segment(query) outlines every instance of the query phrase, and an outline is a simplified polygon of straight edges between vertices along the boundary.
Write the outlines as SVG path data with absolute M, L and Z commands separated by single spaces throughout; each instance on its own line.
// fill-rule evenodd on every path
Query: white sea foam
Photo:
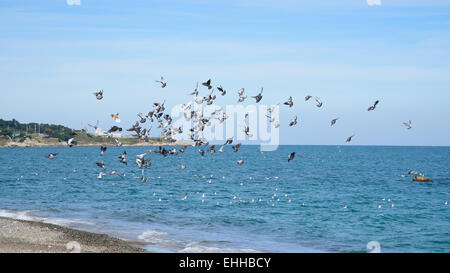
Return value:
M 161 244 L 166 242 L 169 240 L 168 237 L 169 234 L 165 232 L 153 229 L 151 230 L 145 231 L 145 232 L 138 236 L 138 239 L 142 240 L 148 243 L 155 244 Z
M 94 223 L 79 219 L 70 219 L 58 218 L 40 217 L 32 214 L 40 212 L 37 210 L 14 211 L 1 209 L 0 212 L 0 217 L 8 218 L 13 219 L 31 221 L 40 222 L 58 225 L 62 226 L 66 226 L 82 224 L 87 225 L 94 225 Z
M 197 242 L 193 242 L 187 243 L 186 241 L 173 238 L 171 238 L 169 233 L 159 230 L 155 229 L 151 229 L 142 233 L 142 234 L 138 236 L 138 239 L 142 240 L 145 242 L 158 247 L 158 248 L 183 253 L 257 253 L 257 250 L 249 249 L 243 249 L 223 247 L 223 248 L 215 246 L 209 246 L 205 244 Z
M 223 247 L 225 248 L 211 246 L 207 246 L 203 244 L 197 242 L 193 242 L 188 244 L 181 250 L 178 252 L 185 253 L 258 253 L 259 251 L 252 249 L 245 249 L 233 248 Z

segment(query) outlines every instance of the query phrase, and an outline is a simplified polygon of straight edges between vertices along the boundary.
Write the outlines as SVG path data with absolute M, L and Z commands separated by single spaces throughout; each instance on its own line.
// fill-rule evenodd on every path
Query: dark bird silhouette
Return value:
M 409 131 L 412 127 L 411 123 L 412 125 L 411 120 L 408 121 L 410 122 L 403 122 L 403 123 L 407 128 Z
M 112 126 L 108 131 L 108 133 L 117 132 L 115 131 L 120 131 L 121 133 L 122 129 L 122 128 L 116 126 Z
M 368 111 L 372 111 L 375 110 L 375 109 L 379 102 L 379 100 L 378 100 L 376 101 L 375 101 L 374 105 L 369 107 L 368 110 Z
M 92 93 L 96 96 L 97 100 L 101 100 L 103 97 L 103 89 L 102 89 L 98 92 L 97 92 Z
M 337 119 L 333 119 L 331 122 L 331 126 L 335 125 L 337 120 L 339 120 L 339 118 L 335 118 Z
M 106 169 L 105 165 L 103 161 L 99 161 L 101 162 L 96 162 L 96 165 L 100 167 L 105 170 L 106 170 Z
M 223 96 L 226 94 L 226 90 L 222 88 L 222 86 L 218 87 L 217 88 L 221 93 L 222 97 Z
M 100 156 L 103 156 L 104 153 L 107 149 L 107 147 L 102 145 L 100 148 Z
M 121 156 L 119 156 L 120 162 L 121 163 L 125 164 L 126 166 L 127 164 L 126 159 L 127 153 L 125 150 Z
M 256 96 L 252 96 L 252 98 L 255 98 L 257 104 L 258 103 L 261 101 L 261 100 L 263 96 L 262 97 L 263 89 L 264 88 L 261 88 L 261 92 Z
M 291 108 L 293 105 L 293 100 L 291 96 L 290 96 L 288 100 L 289 101 L 287 101 L 282 104 L 287 105 Z
M 288 163 L 293 160 L 295 156 L 295 152 L 292 152 L 289 157 L 288 162 Z
M 346 141 L 347 142 L 351 142 L 353 137 L 356 135 L 351 135 L 353 136 L 348 137 Z
M 238 150 L 241 146 L 241 143 L 238 144 L 234 145 L 236 146 L 232 146 L 232 148 L 234 152 L 238 152 Z
M 212 89 L 211 83 L 211 79 L 210 79 L 207 81 L 202 83 L 202 85 L 207 87 L 208 89 Z
M 164 79 L 161 75 L 161 80 L 159 81 L 157 80 L 155 81 L 161 83 L 161 88 L 167 87 L 166 86 L 166 84 L 168 83 L 164 82 Z
M 290 121 L 289 126 L 291 126 L 291 127 L 297 124 L 297 116 L 296 116 Z

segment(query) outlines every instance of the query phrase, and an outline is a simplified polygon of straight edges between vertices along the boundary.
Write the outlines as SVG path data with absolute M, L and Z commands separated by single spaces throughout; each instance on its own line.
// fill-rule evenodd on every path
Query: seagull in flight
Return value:
M 318 104 L 316 106 L 320 108 L 323 104 L 319 97 L 315 97 L 315 99 Z
M 207 81 L 202 83 L 202 85 L 207 87 L 208 89 L 212 89 L 211 83 L 211 79 L 210 79 Z
M 240 144 L 236 144 L 235 146 L 232 146 L 234 152 L 238 152 L 238 150 L 241 146 L 241 143 L 238 143 Z
M 161 83 L 161 88 L 167 87 L 166 86 L 166 82 L 164 82 L 164 79 L 161 75 L 161 80 L 159 81 L 157 80 L 155 81 Z
M 374 105 L 369 107 L 368 110 L 368 111 L 372 111 L 375 110 L 375 109 L 379 102 L 379 100 L 378 100 L 374 102 Z
M 297 116 L 296 116 L 290 121 L 289 126 L 291 126 L 291 127 L 297 124 Z
M 313 97 L 309 95 L 308 94 L 305 98 L 305 101 L 307 101 Z
M 331 122 L 331 126 L 335 125 L 337 120 L 339 120 L 339 118 L 335 118 L 337 119 L 333 119 Z
M 351 142 L 353 137 L 356 135 L 351 135 L 353 136 L 348 137 L 346 141 L 347 142 Z
M 403 123 L 407 128 L 409 130 L 412 128 L 411 121 L 410 119 L 408 122 L 403 122 Z
M 116 175 L 121 178 L 123 179 L 123 176 L 118 172 L 113 170 L 108 173 L 111 175 Z
M 71 147 L 75 145 L 73 143 L 74 139 L 75 138 L 70 138 L 67 142 L 68 146 Z
M 189 95 L 193 95 L 198 96 L 198 92 L 199 94 L 198 89 L 198 81 L 196 84 L 196 87 L 193 92 L 188 94 Z
M 216 88 L 221 92 L 222 97 L 223 96 L 225 96 L 226 92 L 226 90 L 222 88 L 222 86 Z
M 291 108 L 293 105 L 293 100 L 291 96 L 290 96 L 288 100 L 289 101 L 284 102 L 284 104 L 289 106 Z
M 143 177 L 133 177 L 135 178 L 139 180 L 140 180 L 141 183 L 143 183 L 147 182 L 148 179 L 147 178 L 142 176 Z
M 103 97 L 103 89 L 102 89 L 98 92 L 94 92 L 93 94 L 95 95 L 97 100 L 101 100 Z
M 111 114 L 111 116 L 115 121 L 116 123 L 120 123 L 121 122 L 119 118 L 119 113 L 115 113 L 117 114 Z
M 99 161 L 101 162 L 96 162 L 96 165 L 100 167 L 105 170 L 106 170 L 106 169 L 105 165 L 103 161 Z
M 107 146 L 103 146 L 103 144 L 100 148 L 100 156 L 103 156 L 104 152 L 107 150 Z
M 89 124 L 87 125 L 95 129 L 96 130 L 97 130 L 99 122 L 97 119 L 96 126 L 95 124 L 94 126 Z
M 255 98 L 257 104 L 258 103 L 261 101 L 261 100 L 263 96 L 262 95 L 263 91 L 263 87 L 261 87 L 261 92 L 256 96 L 252 96 L 252 98 Z
M 292 152 L 289 157 L 288 162 L 288 163 L 293 160 L 295 156 L 295 152 Z
M 127 153 L 125 150 L 121 156 L 119 156 L 120 162 L 121 163 L 125 164 L 126 166 L 127 164 L 126 159 Z

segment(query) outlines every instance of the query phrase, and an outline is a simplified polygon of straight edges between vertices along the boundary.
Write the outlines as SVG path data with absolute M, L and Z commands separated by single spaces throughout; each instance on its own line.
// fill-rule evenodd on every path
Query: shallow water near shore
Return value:
M 450 200 L 450 147 L 319 146 L 281 146 L 275 152 L 261 152 L 258 146 L 244 146 L 235 154 L 228 145 L 222 153 L 199 155 L 197 148 L 189 147 L 185 153 L 165 158 L 153 152 L 152 166 L 144 170 L 148 183 L 140 183 L 134 176 L 142 176 L 134 162 L 135 156 L 155 147 L 109 147 L 104 156 L 99 157 L 99 147 L 47 148 L 0 148 L 0 216 L 21 219 L 42 221 L 95 232 L 105 233 L 129 240 L 145 242 L 147 250 L 159 252 L 365 252 L 368 241 L 380 242 L 382 252 L 450 252 L 450 207 L 444 203 Z M 109 174 L 98 180 L 99 168 L 94 163 L 102 159 L 109 170 L 115 170 L 125 175 L 124 179 Z M 434 183 L 417 183 L 406 173 L 411 169 L 419 171 L 433 179 Z M 118 158 L 125 149 L 128 154 L 128 165 L 120 164 Z M 55 160 L 50 160 L 44 157 L 47 153 L 59 153 Z M 293 161 L 287 162 L 289 154 L 295 151 L 297 155 Z M 241 167 L 235 163 L 241 158 L 245 162 Z M 188 166 L 184 171 L 179 168 L 181 164 Z M 180 198 L 187 193 L 188 197 L 184 201 Z

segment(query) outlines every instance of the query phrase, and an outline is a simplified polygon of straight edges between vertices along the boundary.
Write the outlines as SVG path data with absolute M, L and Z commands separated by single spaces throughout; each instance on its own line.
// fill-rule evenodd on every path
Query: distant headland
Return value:
M 101 145 L 112 146 L 117 146 L 116 139 L 124 146 L 157 146 L 164 145 L 168 146 L 183 145 L 190 145 L 193 143 L 187 142 L 182 142 L 171 139 L 167 139 L 160 137 L 149 137 L 142 139 L 132 136 L 114 136 L 107 134 L 100 135 L 96 133 L 92 134 L 85 129 L 78 130 L 69 128 L 62 125 L 47 124 L 39 123 L 21 123 L 14 119 L 9 121 L 0 119 L 0 147 L 67 147 L 67 141 L 74 137 L 74 143 L 78 146 L 97 146 Z

